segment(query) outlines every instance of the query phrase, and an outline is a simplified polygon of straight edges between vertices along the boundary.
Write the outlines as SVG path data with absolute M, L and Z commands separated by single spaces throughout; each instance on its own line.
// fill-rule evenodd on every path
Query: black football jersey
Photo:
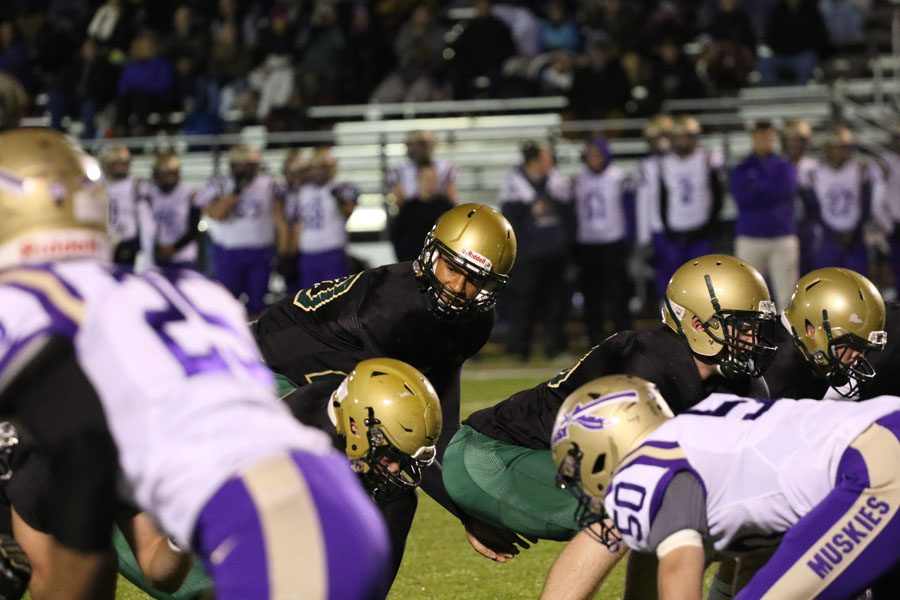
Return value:
M 771 364 L 766 370 L 763 376 L 767 384 L 771 398 L 779 398 L 799 399 L 803 398 L 822 399 L 829 387 L 826 380 L 817 376 L 794 341 L 791 333 L 783 326 L 779 325 L 775 330 L 775 340 L 777 344 L 777 349 Z
M 267 310 L 253 326 L 254 335 L 268 366 L 301 386 L 316 381 L 332 381 L 334 386 L 363 359 L 385 357 L 404 361 L 422 371 L 431 381 L 441 401 L 444 425 L 438 447 L 439 456 L 459 425 L 459 391 L 461 367 L 464 361 L 478 352 L 489 338 L 493 325 L 493 312 L 483 313 L 463 321 L 447 322 L 429 312 L 410 261 L 366 270 L 344 278 L 323 282 L 284 299 Z
M 701 381 L 689 347 L 679 336 L 665 326 L 650 330 L 621 332 L 610 337 L 594 348 L 573 366 L 550 380 L 525 391 L 519 392 L 495 405 L 472 414 L 465 422 L 483 434 L 508 443 L 535 449 L 548 449 L 553 425 L 559 408 L 567 396 L 583 384 L 605 375 L 626 374 L 638 376 L 655 384 L 675 414 L 683 412 L 710 394 L 716 392 L 724 392 L 753 397 L 769 397 L 763 380 L 748 377 L 726 378 L 718 375 Z

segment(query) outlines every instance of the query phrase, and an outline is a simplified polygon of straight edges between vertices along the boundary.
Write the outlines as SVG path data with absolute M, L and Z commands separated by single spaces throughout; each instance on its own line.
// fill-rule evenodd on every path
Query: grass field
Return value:
M 561 543 L 542 541 L 506 564 L 495 563 L 480 556 L 466 542 L 463 529 L 459 522 L 424 494 L 420 494 L 419 506 L 402 566 L 390 595 L 389 600 L 446 600 L 462 598 L 469 600 L 496 600 L 538 598 L 544 578 L 554 558 L 562 547 Z M 463 416 L 547 378 L 562 368 L 558 364 L 524 370 L 485 365 L 467 370 L 464 376 L 462 392 Z M 621 564 L 597 597 L 606 600 L 621 598 L 624 572 Z M 148 598 L 122 579 L 117 598 L 134 600 Z

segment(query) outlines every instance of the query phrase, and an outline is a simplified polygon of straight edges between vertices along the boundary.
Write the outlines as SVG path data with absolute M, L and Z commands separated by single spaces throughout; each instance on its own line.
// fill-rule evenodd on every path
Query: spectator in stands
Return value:
M 271 178 L 260 170 L 260 153 L 248 145 L 240 144 L 229 150 L 230 175 L 215 175 L 198 195 L 198 203 L 212 223 L 209 231 L 213 246 L 213 275 L 238 299 L 245 295 L 248 314 L 251 319 L 259 315 L 265 307 L 264 299 L 268 288 L 276 229 L 277 208 L 274 201 L 277 190 Z
M 82 124 L 81 138 L 86 139 L 93 139 L 97 137 L 97 128 L 96 115 L 114 99 L 120 70 L 110 63 L 105 52 L 101 50 L 93 39 L 88 38 L 83 43 L 78 53 L 70 58 L 62 68 L 54 74 L 53 83 L 48 92 L 48 109 L 51 127 L 63 130 L 63 120 L 66 116 L 77 118 Z
M 547 52 L 562 51 L 575 53 L 580 49 L 581 43 L 578 27 L 573 18 L 569 15 L 565 2 L 561 0 L 555 0 L 547 3 L 547 18 L 541 21 L 539 33 L 540 52 Z
M 121 131 L 129 135 L 141 135 L 145 133 L 147 118 L 150 113 L 168 110 L 171 106 L 171 97 L 173 85 L 173 75 L 169 63 L 159 55 L 155 37 L 151 32 L 141 32 L 134 40 L 131 45 L 130 59 L 125 63 L 117 85 L 116 121 Z
M 624 107 L 630 96 L 631 85 L 609 39 L 604 36 L 599 36 L 589 42 L 587 52 L 583 60 L 575 70 L 569 97 L 571 110 L 576 119 L 599 119 L 623 115 Z
M 827 136 L 824 143 L 824 160 L 809 173 L 810 179 L 801 183 L 805 188 L 809 198 L 810 214 L 817 218 L 822 227 L 823 235 L 821 244 L 814 261 L 815 268 L 830 267 L 846 267 L 864 275 L 868 275 L 868 254 L 863 231 L 873 215 L 872 208 L 882 202 L 883 182 L 875 167 L 853 157 L 855 147 L 851 131 L 845 127 L 835 127 Z
M 492 14 L 502 21 L 509 29 L 516 47 L 516 54 L 521 57 L 528 58 L 536 56 L 540 51 L 540 42 L 539 37 L 540 21 L 529 8 L 505 3 L 492 7 Z
M 569 187 L 564 177 L 556 170 L 550 148 L 530 141 L 522 146 L 523 162 L 508 173 L 501 188 L 498 199 L 501 211 L 513 227 L 519 243 L 519 255 L 502 302 L 509 329 L 507 343 L 507 352 L 522 360 L 528 360 L 531 356 L 534 327 L 537 322 L 541 322 L 546 340 L 545 353 L 552 358 L 566 350 L 566 336 L 561 325 L 567 304 L 564 294 L 564 275 L 572 240 Z
M 340 103 L 362 104 L 367 102 L 371 91 L 383 79 L 391 65 L 390 59 L 391 50 L 387 37 L 380 28 L 377 17 L 367 3 L 357 3 L 354 8 L 345 50 L 342 56 L 338 94 Z
M 415 259 L 421 252 L 426 236 L 440 216 L 454 206 L 454 202 L 441 191 L 437 170 L 433 164 L 426 164 L 417 169 L 417 194 L 403 202 L 391 227 L 391 238 L 398 261 L 409 261 Z
M 394 47 L 396 67 L 378 86 L 372 93 L 371 101 L 380 103 L 401 102 L 419 102 L 441 99 L 443 95 L 441 80 L 444 47 L 443 30 L 435 21 L 433 10 L 429 4 L 419 4 L 414 10 L 410 19 L 400 30 L 395 38 Z
M 611 333 L 631 329 L 631 320 L 628 308 L 630 293 L 627 260 L 630 250 L 626 241 L 628 230 L 625 206 L 625 173 L 611 162 L 613 158 L 607 140 L 598 136 L 587 141 L 583 156 L 584 168 L 572 178 L 572 192 L 575 204 L 576 226 L 576 242 L 575 255 L 579 268 L 579 281 L 584 300 L 584 313 L 590 345 L 597 345 Z M 607 315 L 613 328 L 607 330 L 605 323 Z
M 196 25 L 192 8 L 188 5 L 180 5 L 172 15 L 172 31 L 161 44 L 161 53 L 173 67 L 174 75 L 174 93 L 176 106 L 180 109 L 191 108 L 197 97 L 204 94 L 204 87 L 210 82 L 205 68 L 210 60 L 208 55 L 210 42 L 204 30 Z
M 387 182 L 398 206 L 402 206 L 406 200 L 419 195 L 418 185 L 419 177 L 418 171 L 423 167 L 428 166 L 433 167 L 438 181 L 438 193 L 448 198 L 452 203 L 456 203 L 458 170 L 455 164 L 448 160 L 434 157 L 435 138 L 433 132 L 420 130 L 409 131 L 406 137 L 407 159 L 400 165 L 387 173 Z
M 730 190 L 738 208 L 735 230 L 735 255 L 760 270 L 773 283 L 775 304 L 782 308 L 787 306 L 799 275 L 799 243 L 796 232 L 795 213 L 795 198 L 797 191 L 797 174 L 794 165 L 787 159 L 776 154 L 777 131 L 769 121 L 762 121 L 756 124 L 751 135 L 753 153 L 732 170 L 729 180 Z
M 1 21 L 0 26 L 0 72 L 4 72 L 16 78 L 30 94 L 37 91 L 37 81 L 32 69 L 31 61 L 28 55 L 28 49 L 21 37 L 15 24 L 11 21 Z
M 491 12 L 492 4 L 491 0 L 475 0 L 476 17 L 467 24 L 453 46 L 454 53 L 450 72 L 456 99 L 467 99 L 476 96 L 494 97 L 498 92 L 503 63 L 516 52 L 509 28 Z
M 251 66 L 246 53 L 242 51 L 239 43 L 238 32 L 234 25 L 227 24 L 217 28 L 209 62 L 209 72 L 218 84 L 223 87 L 233 84 L 246 76 Z
M 800 120 L 795 120 L 786 122 L 782 130 L 782 143 L 786 157 L 791 161 L 797 173 L 798 186 L 802 186 L 813 179 L 811 174 L 818 164 L 818 160 L 808 155 L 808 150 L 813 134 L 812 129 L 807 122 Z M 800 247 L 800 273 L 804 274 L 813 270 L 822 235 L 821 227 L 814 215 L 810 213 L 804 197 L 804 189 L 800 187 L 794 201 L 798 235 Z
M 301 93 L 308 104 L 332 104 L 337 94 L 337 78 L 339 74 L 334 67 L 339 64 L 346 45 L 346 41 L 338 23 L 336 10 L 332 5 L 322 0 L 318 0 L 314 6 L 310 21 L 310 27 L 302 32 L 298 40 L 299 51 L 302 58 L 297 66 L 297 77 L 300 83 Z
M 642 39 L 639 21 L 632 5 L 619 0 L 600 0 L 602 1 L 591 2 L 584 12 L 582 21 L 589 32 L 588 37 L 598 34 L 606 35 L 612 41 L 619 52 L 626 53 L 640 50 Z
M 346 248 L 348 241 L 345 223 L 356 208 L 359 191 L 354 185 L 335 182 L 336 160 L 325 150 L 319 150 L 310 161 L 308 180 L 300 189 L 299 193 L 288 195 L 285 207 L 285 213 L 289 227 L 289 240 L 294 240 L 299 254 L 300 289 L 308 289 L 318 282 L 342 277 L 350 273 Z
M 673 38 L 668 38 L 661 44 L 654 66 L 654 80 L 658 83 L 652 93 L 657 94 L 663 99 L 679 99 L 704 97 L 706 93 L 705 88 L 697 73 L 696 67 L 689 58 L 685 56 L 679 43 Z
M 773 54 L 759 61 L 758 68 L 766 85 L 775 85 L 783 81 L 799 85 L 803 85 L 812 79 L 820 55 L 827 46 L 828 40 L 824 22 L 815 0 L 781 0 L 771 12 L 766 29 L 765 42 Z
M 672 129 L 672 152 L 661 157 L 657 169 L 660 184 L 657 189 L 658 196 L 652 204 L 656 212 L 652 226 L 658 298 L 663 298 L 670 278 L 677 268 L 689 260 L 713 252 L 712 238 L 723 202 L 724 192 L 722 179 L 723 159 L 720 154 L 702 147 L 698 144 L 701 127 L 695 118 L 683 115 L 675 119 Z
M 105 50 L 116 50 L 123 53 L 128 49 L 134 34 L 133 25 L 135 21 L 133 13 L 134 4 L 125 2 L 121 0 L 106 0 L 96 11 L 87 28 L 88 36 L 94 40 Z
M 720 0 L 719 8 L 709 27 L 709 34 L 712 40 L 706 52 L 706 60 L 707 72 L 713 83 L 719 91 L 734 91 L 745 85 L 747 77 L 754 68 L 755 56 L 756 36 L 750 19 L 736 0 Z
M 827 30 L 830 43 L 838 48 L 859 47 L 865 42 L 865 27 L 866 21 L 871 11 L 871 0 L 820 0 L 819 7 Z

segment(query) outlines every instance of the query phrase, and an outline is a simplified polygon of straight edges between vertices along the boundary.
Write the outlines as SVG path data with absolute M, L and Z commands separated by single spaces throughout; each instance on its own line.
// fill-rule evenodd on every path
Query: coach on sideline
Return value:
M 759 269 L 775 288 L 773 293 L 778 309 L 788 304 L 795 283 L 799 277 L 799 246 L 794 209 L 794 199 L 797 189 L 797 175 L 794 165 L 786 158 L 775 153 L 778 136 L 775 127 L 767 120 L 756 123 L 751 133 L 752 153 L 734 168 L 729 177 L 729 188 L 738 208 L 736 227 L 735 255 Z

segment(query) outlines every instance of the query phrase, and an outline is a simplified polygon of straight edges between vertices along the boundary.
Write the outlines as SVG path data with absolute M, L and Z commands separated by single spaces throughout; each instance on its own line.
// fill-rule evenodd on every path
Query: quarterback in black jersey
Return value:
M 461 514 L 443 487 L 439 462 L 448 443 L 459 426 L 460 375 L 463 362 L 478 352 L 489 338 L 493 325 L 493 307 L 515 261 L 516 239 L 511 226 L 500 213 L 484 205 L 468 204 L 453 208 L 440 218 L 426 239 L 422 252 L 416 260 L 371 269 L 337 280 L 324 282 L 286 298 L 266 311 L 251 327 L 268 366 L 276 373 L 283 395 L 296 414 L 306 400 L 327 397 L 360 361 L 380 356 L 403 361 L 423 372 L 432 383 L 440 400 L 444 423 L 436 447 L 437 461 L 423 472 L 422 490 L 464 521 L 469 541 L 481 554 L 502 562 L 518 551 L 510 541 L 519 538 Z M 392 499 L 389 509 L 382 503 L 397 558 L 401 555 L 418 500 L 413 492 Z
M 717 390 L 744 395 L 768 397 L 761 374 L 774 349 L 762 336 L 761 328 L 775 319 L 775 309 L 763 278 L 754 268 L 730 256 L 710 255 L 689 261 L 676 271 L 670 282 L 663 311 L 664 326 L 654 330 L 618 333 L 599 344 L 575 365 L 554 378 L 471 415 L 449 445 L 444 462 L 444 480 L 451 497 L 465 511 L 482 519 L 537 538 L 568 540 L 581 530 L 574 518 L 578 502 L 569 493 L 556 487 L 556 473 L 550 452 L 552 424 L 564 399 L 582 384 L 605 375 L 622 373 L 640 376 L 655 383 L 667 396 L 674 412 L 682 412 Z M 568 577 L 551 578 L 545 591 L 549 598 L 567 594 Z M 610 554 L 608 569 L 619 558 Z M 579 570 L 571 562 L 563 569 Z M 584 551 L 591 554 L 595 548 L 586 545 Z

